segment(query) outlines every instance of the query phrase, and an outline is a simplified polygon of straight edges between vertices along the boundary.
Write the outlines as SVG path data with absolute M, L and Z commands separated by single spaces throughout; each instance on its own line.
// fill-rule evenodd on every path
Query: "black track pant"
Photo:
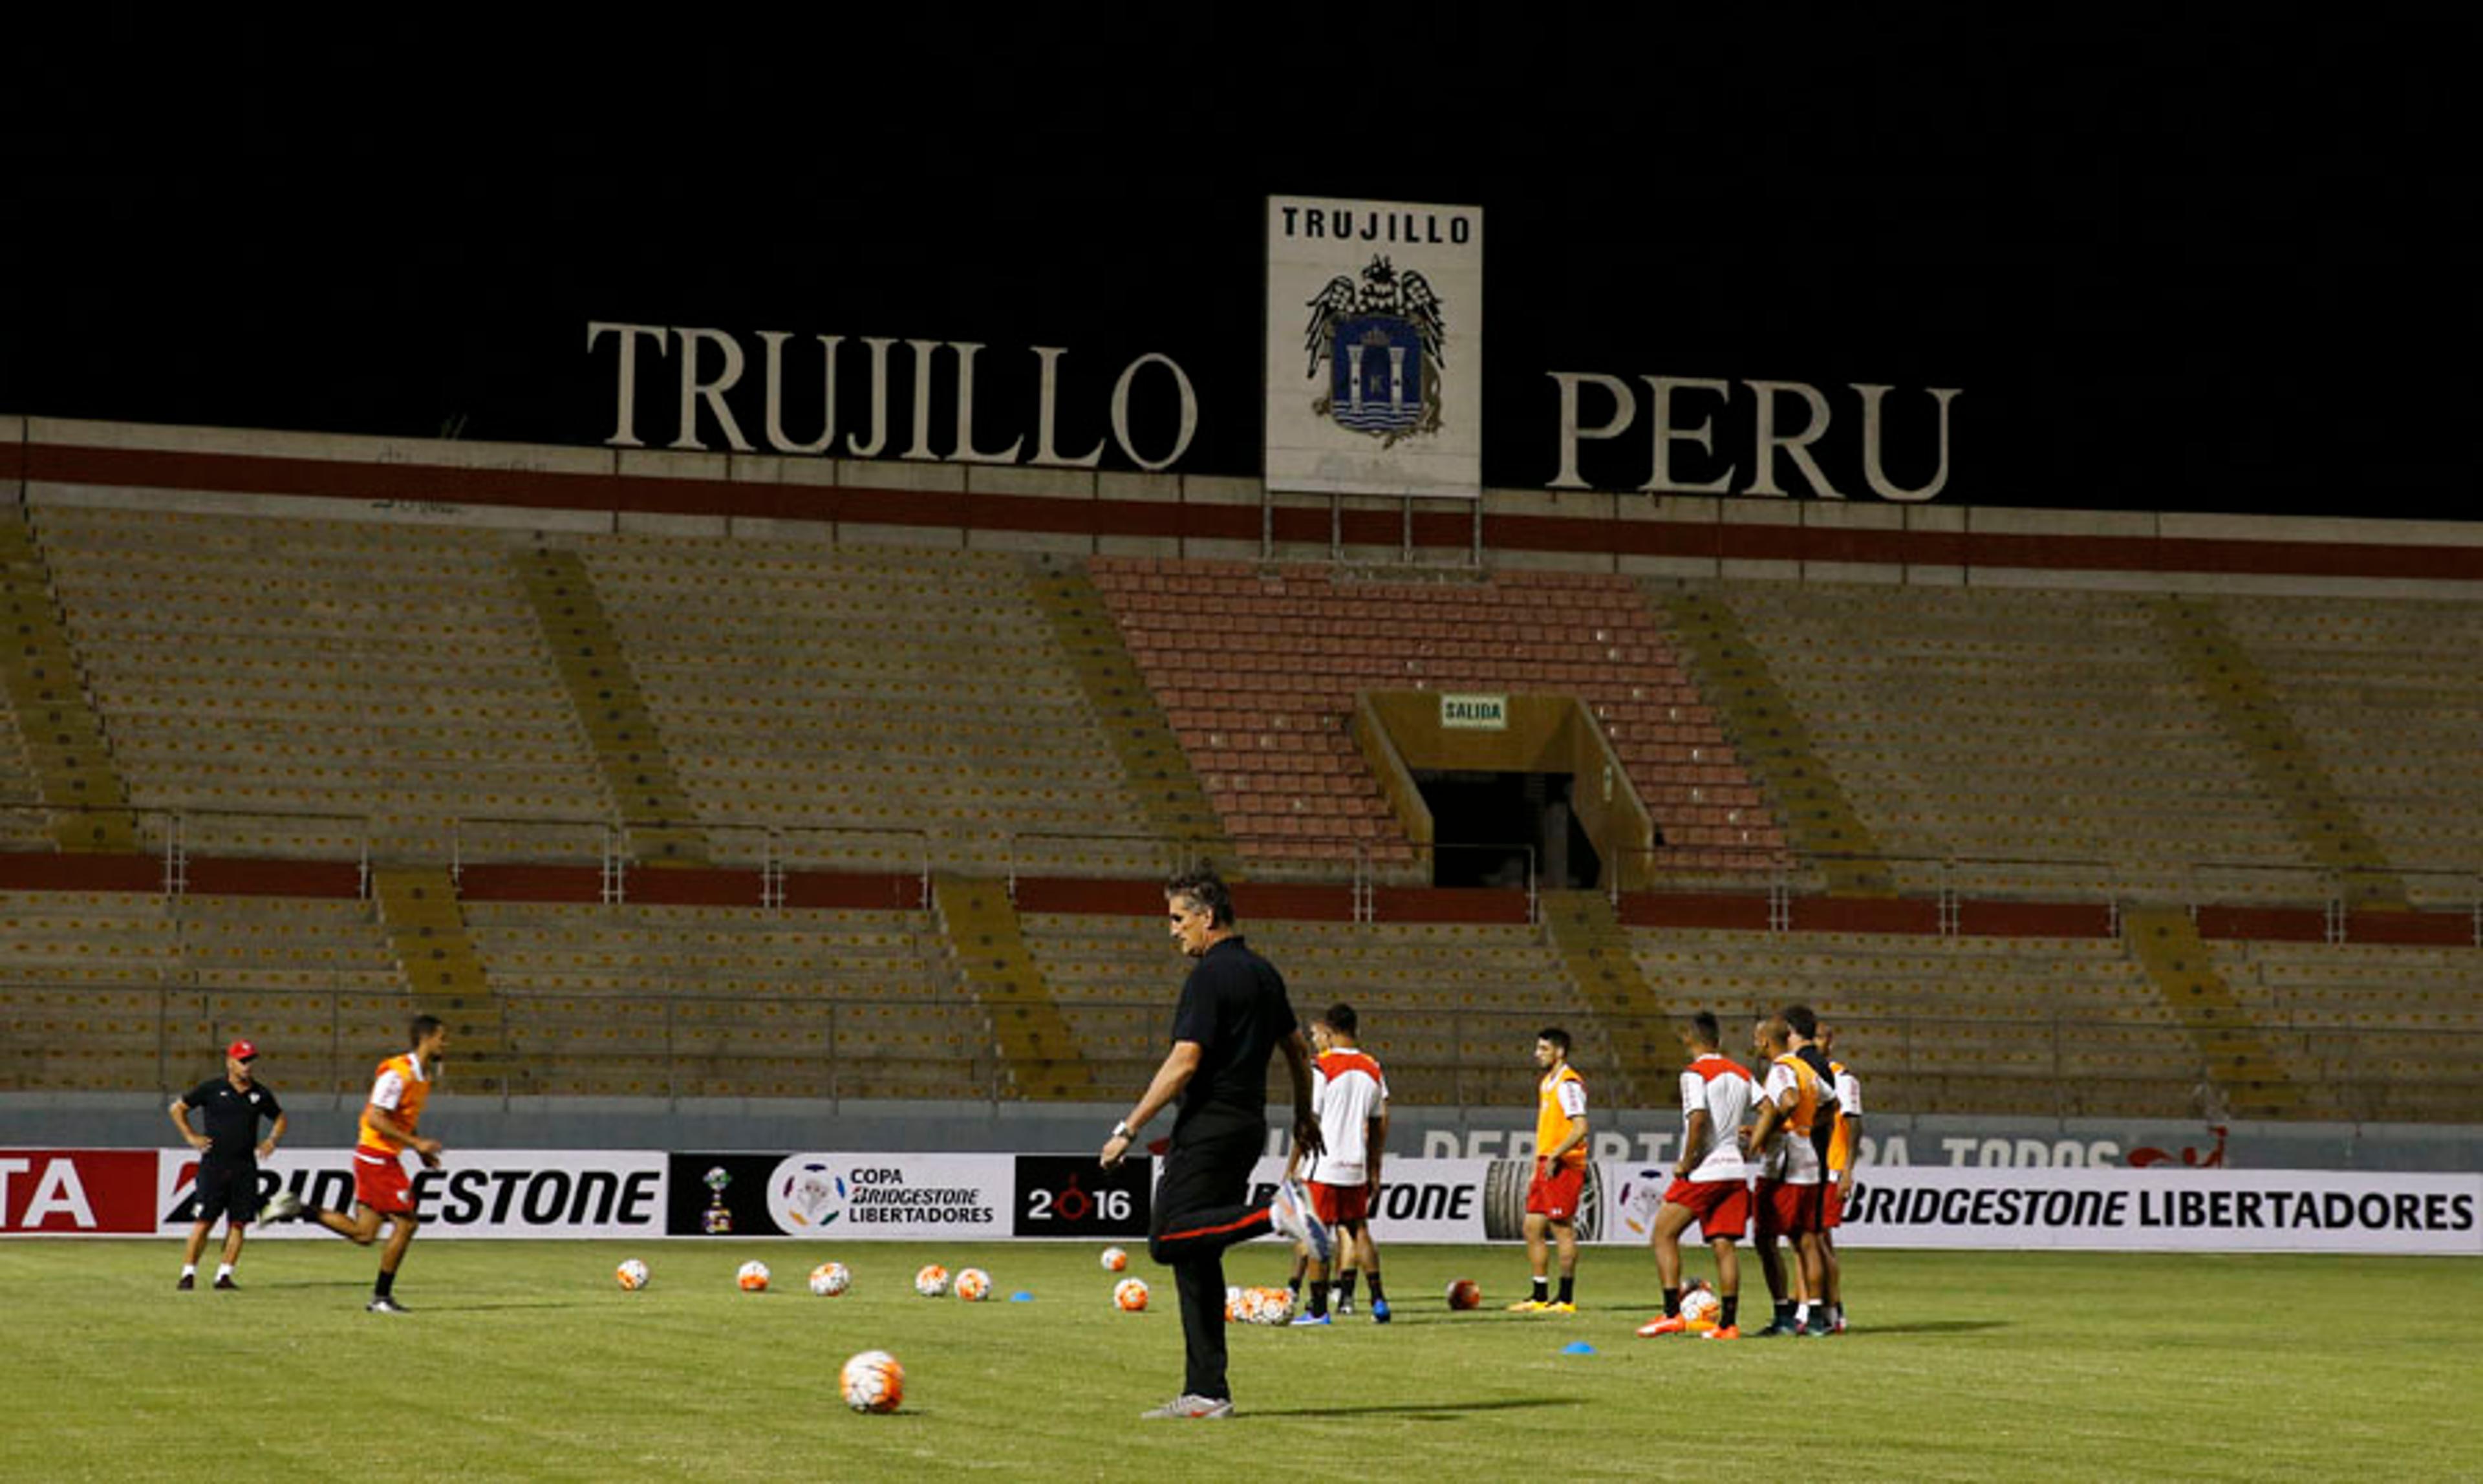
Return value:
M 1174 1269 L 1185 1336 L 1187 1373 L 1184 1394 L 1229 1400 L 1231 1394 L 1226 1375 L 1225 1287 L 1221 1255 L 1227 1247 L 1269 1232 L 1268 1207 L 1244 1204 L 1249 1176 L 1267 1142 L 1265 1126 L 1252 1124 L 1207 1130 L 1194 1126 L 1176 1131 L 1155 1194 L 1150 1252 L 1156 1260 Z

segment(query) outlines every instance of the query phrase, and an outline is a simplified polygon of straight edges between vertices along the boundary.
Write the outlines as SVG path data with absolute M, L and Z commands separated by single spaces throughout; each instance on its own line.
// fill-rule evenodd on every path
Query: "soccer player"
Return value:
M 1177 875 L 1165 888 L 1169 934 L 1183 954 L 1196 961 L 1184 984 L 1173 1020 L 1171 1048 L 1139 1100 L 1101 1148 L 1101 1163 L 1117 1166 L 1141 1127 L 1168 1103 L 1180 1102 L 1156 1193 L 1149 1251 L 1157 1261 L 1174 1268 L 1186 1346 L 1186 1391 L 1168 1404 L 1141 1415 L 1148 1419 L 1224 1418 L 1234 1411 L 1226 1371 L 1223 1249 L 1272 1231 L 1308 1246 L 1312 1258 L 1326 1261 L 1332 1239 L 1296 1180 L 1285 1179 L 1268 1206 L 1245 1203 L 1247 1179 L 1266 1141 L 1266 1087 L 1269 1058 L 1282 1049 L 1294 1088 L 1294 1142 L 1310 1156 L 1325 1151 L 1312 1100 L 1311 1055 L 1277 969 L 1248 947 L 1238 931 L 1228 888 L 1212 870 Z
M 419 1134 L 418 1126 L 424 1105 L 433 1091 L 450 1032 L 439 1018 L 419 1014 L 409 1026 L 410 1050 L 382 1062 L 361 1118 L 354 1155 L 356 1206 L 353 1217 L 298 1203 L 286 1194 L 271 1206 L 270 1217 L 280 1220 L 298 1214 L 361 1246 L 371 1245 L 384 1219 L 391 1226 L 367 1310 L 377 1313 L 404 1313 L 407 1309 L 393 1296 L 393 1283 L 419 1222 L 402 1154 L 411 1147 L 426 1168 L 440 1169 L 442 1142 Z
M 1818 1224 L 1822 1164 L 1811 1141 L 1811 1129 L 1834 1096 L 1790 1046 L 1790 1028 L 1782 1016 L 1768 1016 L 1753 1024 L 1753 1051 L 1766 1068 L 1756 1120 L 1746 1133 L 1748 1151 L 1761 1162 L 1756 1204 L 1756 1242 L 1775 1312 L 1771 1324 L 1756 1334 L 1761 1338 L 1804 1334 L 1813 1296 L 1822 1290 Z M 1794 1242 L 1801 1293 L 1787 1297 L 1784 1268 L 1775 1243 L 1780 1235 Z
M 1684 1122 L 1681 1149 L 1652 1232 L 1663 1290 L 1664 1312 L 1636 1331 L 1642 1338 L 1685 1332 L 1688 1326 L 1681 1314 L 1681 1234 L 1695 1221 L 1715 1256 L 1722 1311 L 1708 1339 L 1738 1339 L 1738 1242 L 1747 1228 L 1749 1212 L 1749 1169 L 1739 1138 L 1754 1089 L 1749 1072 L 1721 1053 L 1721 1027 L 1713 1012 L 1700 1011 L 1678 1032 L 1691 1059 L 1679 1077 Z
M 212 1285 L 217 1289 L 235 1289 L 234 1274 L 248 1224 L 258 1215 L 257 1159 L 271 1155 L 285 1132 L 288 1123 L 273 1090 L 255 1082 L 253 1064 L 258 1054 L 253 1042 L 237 1038 L 227 1048 L 225 1075 L 202 1083 L 169 1104 L 168 1113 L 187 1145 L 200 1153 L 193 1208 L 195 1218 L 185 1248 L 177 1290 L 194 1290 L 198 1262 L 214 1221 L 221 1215 L 227 1226 L 221 1259 Z M 188 1119 L 192 1110 L 203 1110 L 206 1132 L 200 1134 Z M 263 1141 L 258 1133 L 261 1120 L 273 1120 Z
M 1583 1192 L 1589 1126 L 1585 1080 L 1567 1062 L 1572 1038 L 1557 1025 L 1539 1031 L 1534 1058 L 1544 1074 L 1539 1082 L 1535 1173 L 1528 1188 L 1524 1228 L 1532 1274 L 1532 1296 L 1508 1307 L 1512 1312 L 1575 1314 L 1574 1277 L 1577 1256 L 1575 1218 Z M 1547 1230 L 1557 1243 L 1561 1280 L 1557 1299 L 1548 1292 L 1546 1241 Z
M 1310 1037 L 1320 1053 L 1315 1064 L 1314 1100 L 1326 1149 L 1309 1166 L 1307 1188 L 1314 1213 L 1334 1232 L 1342 1275 L 1336 1286 L 1339 1312 L 1348 1312 L 1355 1269 L 1344 1265 L 1357 1260 L 1370 1279 L 1374 1322 L 1391 1321 L 1375 1252 L 1369 1235 L 1369 1214 L 1377 1191 L 1388 1120 L 1386 1084 L 1378 1064 L 1357 1046 L 1358 1016 L 1349 1004 L 1339 1002 L 1313 1021 Z M 1304 1254 L 1310 1296 L 1308 1312 L 1294 1319 L 1295 1325 L 1330 1324 L 1325 1266 Z
M 1829 1060 L 1837 1100 L 1826 1167 L 1827 1180 L 1822 1193 L 1821 1236 L 1829 1334 L 1843 1334 L 1846 1323 L 1841 1292 L 1841 1268 L 1832 1234 L 1841 1224 L 1842 1211 L 1851 1201 L 1862 1128 L 1863 1107 L 1856 1076 L 1847 1065 L 1835 1059 L 1833 1028 L 1822 1026 L 1818 1046 Z

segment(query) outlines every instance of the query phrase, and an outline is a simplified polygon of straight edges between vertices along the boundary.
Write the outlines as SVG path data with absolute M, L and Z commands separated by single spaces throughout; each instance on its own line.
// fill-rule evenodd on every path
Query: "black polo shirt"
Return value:
M 1184 985 L 1172 1026 L 1172 1040 L 1194 1042 L 1201 1047 L 1200 1067 L 1182 1092 L 1174 1131 L 1204 1119 L 1210 1126 L 1264 1125 L 1268 1059 L 1278 1045 L 1298 1027 L 1281 974 L 1236 935 L 1212 945 L 1192 968 Z
M 220 1076 L 204 1082 L 182 1097 L 181 1102 L 189 1109 L 203 1110 L 203 1131 L 211 1143 L 204 1156 L 215 1159 L 254 1158 L 260 1138 L 259 1121 L 279 1118 L 282 1112 L 274 1091 L 255 1080 L 247 1091 L 235 1088 L 227 1077 Z

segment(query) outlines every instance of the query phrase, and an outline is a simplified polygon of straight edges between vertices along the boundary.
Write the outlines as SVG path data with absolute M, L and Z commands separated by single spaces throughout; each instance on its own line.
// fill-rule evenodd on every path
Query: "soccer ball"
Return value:
M 1249 1306 L 1247 1316 L 1248 1322 L 1265 1325 L 1284 1324 L 1291 1315 L 1293 1296 L 1289 1287 L 1261 1286 L 1245 1290 Z
M 1127 1269 L 1129 1259 L 1126 1251 L 1116 1246 L 1111 1246 L 1103 1250 L 1100 1259 L 1102 1267 L 1108 1272 L 1119 1273 Z
M 1447 1287 L 1446 1294 L 1447 1307 L 1453 1311 L 1473 1311 L 1481 1306 L 1482 1295 L 1478 1284 L 1468 1279 L 1459 1279 L 1452 1282 Z
M 915 1278 L 915 1287 L 919 1294 L 927 1298 L 938 1298 L 946 1295 L 949 1288 L 950 1275 L 948 1269 L 937 1263 L 927 1264 L 919 1270 Z
M 736 1279 L 738 1286 L 745 1292 L 758 1292 L 766 1290 L 769 1285 L 771 1275 L 769 1268 L 762 1261 L 751 1260 L 741 1265 L 737 1272 Z
M 886 1351 L 870 1350 L 854 1355 L 844 1365 L 841 1373 L 841 1391 L 845 1403 L 858 1413 L 884 1414 L 895 1411 L 903 1399 L 904 1374 L 902 1366 Z
M 1681 1295 L 1678 1313 L 1690 1326 L 1713 1328 L 1722 1311 L 1722 1299 L 1704 1281 L 1695 1281 Z
M 809 1285 L 812 1292 L 819 1296 L 835 1296 L 844 1293 L 850 1285 L 850 1274 L 841 1262 L 830 1261 L 815 1266 L 809 1275 Z
M 616 1270 L 616 1279 L 621 1288 L 629 1291 L 641 1290 L 649 1282 L 651 1275 L 648 1266 L 641 1260 L 633 1259 L 623 1261 Z
M 988 1274 L 979 1268 L 969 1267 L 958 1272 L 954 1280 L 953 1288 L 957 1297 L 968 1302 L 980 1302 L 987 1298 L 991 1289 L 991 1280 Z
M 1115 1285 L 1112 1295 L 1115 1308 L 1124 1312 L 1136 1312 L 1144 1311 L 1148 1307 L 1149 1289 L 1144 1281 L 1136 1278 L 1126 1278 Z

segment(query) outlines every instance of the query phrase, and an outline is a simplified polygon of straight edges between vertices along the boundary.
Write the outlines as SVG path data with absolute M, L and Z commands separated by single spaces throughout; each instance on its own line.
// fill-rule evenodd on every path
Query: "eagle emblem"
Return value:
M 1360 282 L 1340 274 L 1306 305 L 1312 312 L 1305 332 L 1306 375 L 1318 377 L 1322 360 L 1329 366 L 1324 392 L 1313 403 L 1313 411 L 1355 432 L 1380 438 L 1384 448 L 1405 437 L 1437 432 L 1441 423 L 1440 380 L 1444 366 L 1445 305 L 1419 270 L 1397 271 L 1385 255 L 1374 257 L 1360 272 Z

